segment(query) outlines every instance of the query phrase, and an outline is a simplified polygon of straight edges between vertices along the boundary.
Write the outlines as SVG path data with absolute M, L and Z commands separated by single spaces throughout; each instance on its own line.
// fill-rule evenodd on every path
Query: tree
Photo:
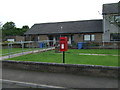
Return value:
M 16 28 L 15 25 L 15 23 L 13 22 L 8 22 L 4 24 L 2 28 L 2 30 L 12 30 Z
M 29 26 L 27 25 L 25 25 L 21 28 L 24 29 L 28 30 L 29 28 Z
M 29 28 L 29 26 L 25 25 L 21 28 L 18 28 L 16 27 L 14 22 L 8 22 L 4 24 L 2 28 L 2 35 L 3 39 L 7 36 L 20 36 L 24 35 L 24 34 Z
M 24 34 L 28 29 L 29 31 L 29 26 L 28 25 L 24 25 L 22 28 L 22 32 L 23 36 Z
M 2 27 L 2 36 L 3 40 L 6 36 L 8 36 L 12 35 L 10 36 L 14 35 L 14 34 L 13 30 L 14 32 L 16 28 L 15 25 L 15 23 L 13 22 L 6 22 Z

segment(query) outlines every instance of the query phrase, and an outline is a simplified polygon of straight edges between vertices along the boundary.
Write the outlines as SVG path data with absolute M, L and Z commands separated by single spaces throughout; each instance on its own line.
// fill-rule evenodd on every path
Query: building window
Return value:
M 91 41 L 94 41 L 95 39 L 95 35 L 91 35 Z
M 109 16 L 109 19 L 110 23 L 115 23 L 115 16 Z
M 84 40 L 86 41 L 90 41 L 90 35 L 84 35 Z
M 115 21 L 116 23 L 120 23 L 120 16 L 115 16 Z
M 120 16 L 116 16 L 115 19 L 116 24 L 120 27 Z
M 116 24 L 120 24 L 120 16 L 110 16 L 109 19 L 111 24 L 116 23 Z
M 84 41 L 94 41 L 95 39 L 95 35 L 91 34 L 93 35 L 84 35 Z
M 120 33 L 111 33 L 110 36 L 110 40 L 113 41 L 120 41 Z

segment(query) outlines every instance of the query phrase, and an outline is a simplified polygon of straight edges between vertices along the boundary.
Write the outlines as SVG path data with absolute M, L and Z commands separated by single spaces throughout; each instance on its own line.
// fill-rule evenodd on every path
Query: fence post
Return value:
M 22 50 L 22 55 L 24 51 L 24 44 L 21 40 Z
M 10 51 L 9 42 L 8 45 L 8 56 L 10 59 Z
M 11 51 L 13 54 L 12 49 L 13 51 L 13 46 L 11 42 Z
M 34 46 L 32 41 L 32 54 L 34 51 Z
M 30 51 L 30 41 L 28 44 L 29 47 L 28 47 Z

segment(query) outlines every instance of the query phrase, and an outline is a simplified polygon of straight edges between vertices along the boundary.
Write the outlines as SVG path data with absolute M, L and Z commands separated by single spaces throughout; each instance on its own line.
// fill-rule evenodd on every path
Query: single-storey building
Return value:
M 69 44 L 73 43 L 84 42 L 101 42 L 103 43 L 103 47 L 106 43 L 112 44 L 114 42 L 118 44 L 120 40 L 120 1 L 119 3 L 105 4 L 103 4 L 103 9 L 102 11 L 103 19 L 93 20 L 74 21 L 63 22 L 47 23 L 34 24 L 25 34 L 26 38 L 26 40 L 31 41 L 38 41 L 47 40 L 51 40 L 55 41 L 52 43 L 56 43 L 59 39 L 59 37 L 64 36 L 68 37 L 68 42 Z
M 61 22 L 49 23 L 45 23 L 35 24 L 25 33 L 26 37 L 26 40 L 31 41 L 36 41 L 49 40 L 53 40 L 55 44 L 59 39 L 59 37 L 64 36 L 68 37 L 68 43 L 71 44 L 73 42 L 77 43 L 80 42 L 94 41 L 97 42 L 95 41 L 100 41 L 101 43 L 102 39 L 103 30 L 102 25 L 102 19 L 98 20 L 92 20 L 76 21 Z

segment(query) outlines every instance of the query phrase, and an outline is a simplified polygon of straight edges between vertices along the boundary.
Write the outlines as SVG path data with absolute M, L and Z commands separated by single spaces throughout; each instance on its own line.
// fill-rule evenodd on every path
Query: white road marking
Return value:
M 0 83 L 2 80 L 3 83 L 14 84 L 21 86 L 23 86 L 35 88 L 64 88 L 66 87 L 54 86 L 41 84 L 32 83 L 26 82 L 15 81 L 11 80 L 0 79 Z

